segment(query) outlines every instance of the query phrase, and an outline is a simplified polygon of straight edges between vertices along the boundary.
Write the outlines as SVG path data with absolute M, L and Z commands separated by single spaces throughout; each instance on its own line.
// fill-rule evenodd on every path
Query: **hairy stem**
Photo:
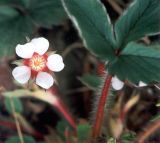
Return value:
M 106 79 L 105 80 L 104 87 L 103 85 L 101 96 L 98 104 L 98 108 L 96 114 L 96 119 L 94 124 L 92 134 L 92 136 L 95 140 L 100 134 L 100 132 L 103 120 L 104 114 L 104 110 L 106 102 L 108 95 L 109 90 L 112 78 L 112 77 L 111 75 L 107 75 Z

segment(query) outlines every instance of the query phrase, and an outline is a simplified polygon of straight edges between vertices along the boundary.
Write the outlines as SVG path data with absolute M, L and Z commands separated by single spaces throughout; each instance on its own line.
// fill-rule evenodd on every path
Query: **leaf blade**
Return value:
M 55 24 L 55 25 L 59 24 L 67 17 L 62 5 L 60 1 L 61 0 L 47 0 L 40 2 L 38 1 L 40 0 L 33 0 L 35 1 L 31 1 L 30 4 L 29 8 L 30 14 L 35 23 L 36 23 L 41 26 L 44 27 L 49 28 L 53 25 Z
M 19 98 L 15 97 L 11 99 L 9 98 L 10 97 L 5 97 L 5 106 L 7 110 L 10 114 L 13 114 L 13 110 L 11 104 L 11 100 L 12 100 L 13 103 L 15 108 L 14 110 L 16 111 L 14 112 L 21 113 L 23 112 L 23 106 Z
M 2 56 L 13 55 L 15 46 L 19 43 L 25 42 L 26 41 L 26 37 L 30 37 L 35 29 L 35 28 L 32 22 L 29 17 L 23 17 L 19 15 L 16 17 L 11 19 L 0 23 L 1 24 L 0 31 L 0 35 L 4 35 L 2 36 L 4 37 L 0 38 L 0 51 L 1 49 L 0 56 Z
M 98 56 L 102 59 L 112 59 L 114 56 L 114 51 L 112 46 L 114 41 L 112 27 L 109 17 L 104 7 L 99 1 L 100 0 L 80 0 L 82 1 L 76 0 L 62 0 L 63 5 L 66 11 L 77 28 L 78 28 L 80 35 L 83 39 L 84 43 L 88 49 Z M 90 8 L 87 7 L 90 6 Z
M 142 81 L 146 83 L 156 82 L 160 81 L 160 73 L 159 75 L 160 69 L 160 63 L 159 65 L 160 59 L 160 51 L 147 47 L 146 46 L 134 43 L 131 43 L 127 45 L 127 46 L 122 52 L 120 56 L 114 61 L 111 62 L 108 67 L 109 73 L 113 75 L 117 75 L 121 80 L 128 80 L 134 83 L 139 83 L 139 81 Z
M 159 14 L 160 8 L 160 4 L 159 0 L 134 0 L 134 1 L 130 6 L 124 13 L 117 21 L 115 25 L 115 29 L 117 44 L 117 48 L 123 49 L 127 43 L 128 43 L 131 41 L 135 41 L 142 37 L 143 37 L 147 35 L 154 35 L 160 32 L 160 19 Z
M 84 75 L 78 78 L 81 82 L 89 88 L 93 90 L 95 90 L 99 89 L 100 85 L 101 87 L 102 78 L 99 76 L 95 74 L 84 74 Z

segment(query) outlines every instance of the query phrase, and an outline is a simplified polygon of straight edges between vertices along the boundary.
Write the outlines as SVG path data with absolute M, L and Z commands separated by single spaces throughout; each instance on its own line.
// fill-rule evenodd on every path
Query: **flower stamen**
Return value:
M 42 71 L 46 66 L 46 61 L 45 57 L 42 56 L 37 54 L 36 55 L 34 54 L 30 60 L 29 65 L 30 66 L 32 70 L 37 71 Z

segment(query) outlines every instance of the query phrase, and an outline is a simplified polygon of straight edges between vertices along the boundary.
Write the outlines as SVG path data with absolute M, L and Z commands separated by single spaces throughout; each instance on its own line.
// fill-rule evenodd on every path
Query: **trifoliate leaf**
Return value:
M 110 74 L 113 75 L 117 75 L 119 79 L 124 80 L 128 80 L 134 83 L 139 83 L 137 82 L 142 81 L 145 83 L 156 82 L 160 81 L 160 51 L 159 51 L 143 45 L 134 43 L 131 43 L 127 45 L 127 46 L 115 60 L 109 63 L 108 68 Z
M 80 36 L 81 36 L 84 41 L 84 43 L 88 49 L 98 56 L 102 59 L 106 60 L 111 59 L 114 57 L 113 43 L 114 40 L 113 35 L 112 26 L 110 22 L 110 19 L 103 5 L 100 1 L 101 0 L 61 0 L 66 11 L 77 28 L 78 28 Z
M 128 42 L 137 40 L 140 38 L 145 36 L 146 35 L 151 35 L 156 34 L 160 32 L 160 15 L 159 17 L 160 9 L 160 1 L 158 0 L 134 0 L 132 4 L 130 6 L 118 20 L 115 25 L 115 31 L 117 43 L 117 48 L 123 49 Z

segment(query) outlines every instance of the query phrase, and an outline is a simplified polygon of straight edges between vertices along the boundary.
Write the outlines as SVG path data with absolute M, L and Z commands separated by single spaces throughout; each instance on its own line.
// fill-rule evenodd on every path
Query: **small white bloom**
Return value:
M 112 87 L 116 90 L 121 90 L 123 88 L 124 84 L 125 83 L 120 80 L 115 76 L 114 78 L 113 76 L 111 83 L 112 81 Z
M 57 54 L 53 54 L 49 56 L 46 52 L 47 51 L 49 47 L 49 43 L 48 40 L 42 37 L 38 38 L 36 38 L 32 40 L 30 42 L 23 45 L 18 44 L 16 47 L 16 53 L 19 57 L 24 58 L 22 64 L 23 62 L 23 66 L 16 67 L 12 72 L 13 77 L 20 83 L 23 84 L 27 83 L 30 78 L 35 78 L 36 80 L 36 84 L 42 87 L 43 88 L 48 89 L 54 84 L 54 80 L 51 74 L 50 75 L 51 71 L 57 72 L 61 71 L 64 67 L 64 65 L 63 60 L 61 56 Z
M 116 90 L 121 90 L 123 88 L 124 84 L 125 83 L 120 80 L 119 80 L 116 76 L 112 78 L 112 87 Z M 142 87 L 147 86 L 147 84 L 141 81 L 140 81 L 138 85 L 139 86 L 134 85 L 137 87 Z
M 138 86 L 141 87 L 147 86 L 147 84 L 141 81 L 140 81 Z

